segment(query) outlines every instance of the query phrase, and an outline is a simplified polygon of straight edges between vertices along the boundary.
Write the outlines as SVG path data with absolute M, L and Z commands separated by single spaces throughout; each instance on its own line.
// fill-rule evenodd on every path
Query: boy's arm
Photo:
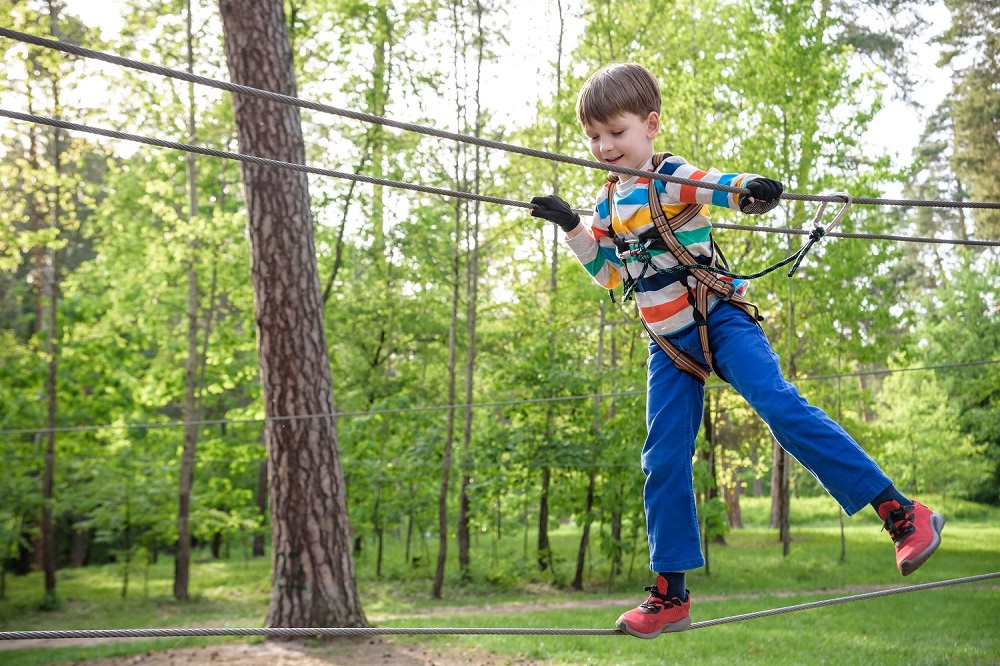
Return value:
M 662 184 L 667 201 L 691 204 L 707 204 L 724 207 L 750 214 L 759 214 L 769 211 L 778 205 L 783 186 L 780 182 L 752 173 L 723 173 L 713 168 L 707 171 L 699 169 L 678 156 L 671 156 L 663 161 L 657 171 L 663 174 L 698 181 L 734 187 L 741 187 L 750 190 L 751 194 L 747 196 L 706 188 L 659 181 L 658 188 Z
M 613 247 L 605 247 L 606 243 L 600 242 L 581 222 L 578 214 L 573 211 L 565 201 L 554 194 L 543 197 L 534 197 L 531 201 L 533 207 L 530 211 L 531 215 L 551 221 L 559 226 L 565 233 L 565 240 L 576 255 L 579 261 L 595 281 L 606 289 L 612 289 L 620 283 L 621 277 L 616 267 L 620 262 Z

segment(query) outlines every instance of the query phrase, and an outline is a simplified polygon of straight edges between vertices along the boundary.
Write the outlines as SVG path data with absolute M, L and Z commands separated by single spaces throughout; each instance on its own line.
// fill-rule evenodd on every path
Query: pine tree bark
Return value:
M 258 470 L 257 483 L 255 493 L 255 500 L 263 525 L 267 517 L 268 494 L 267 481 L 267 464 L 264 460 L 263 462 L 258 463 Z M 265 536 L 261 532 L 254 535 L 252 543 L 252 557 L 258 558 L 265 556 Z
M 307 177 L 302 173 L 244 163 L 242 169 L 246 201 L 262 392 L 267 419 L 265 427 L 271 503 L 273 581 L 266 626 L 271 627 L 359 627 L 367 624 L 356 588 L 344 484 L 339 452 L 330 371 Z M 296 95 L 293 64 L 282 0 L 220 0 L 228 68 L 233 82 L 289 95 Z M 306 162 L 299 109 L 269 101 L 235 95 L 233 101 L 240 152 L 288 162 Z

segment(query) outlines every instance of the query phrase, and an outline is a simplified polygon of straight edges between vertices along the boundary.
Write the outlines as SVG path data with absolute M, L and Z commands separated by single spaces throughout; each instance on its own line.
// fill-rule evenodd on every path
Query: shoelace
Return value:
M 680 605 L 677 599 L 669 599 L 659 591 L 659 589 L 654 585 L 645 587 L 644 590 L 650 593 L 650 597 L 638 607 L 644 610 L 651 611 L 656 610 L 657 606 L 662 606 L 668 608 L 675 606 Z
M 906 537 L 913 532 L 915 528 L 913 522 L 913 506 L 904 506 L 889 511 L 885 520 L 883 529 L 888 532 L 893 540 L 897 545 Z

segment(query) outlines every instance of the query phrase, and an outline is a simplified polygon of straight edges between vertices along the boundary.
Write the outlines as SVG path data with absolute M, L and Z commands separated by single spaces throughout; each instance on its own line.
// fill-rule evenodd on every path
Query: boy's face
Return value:
M 591 153 L 601 163 L 635 169 L 641 168 L 653 153 L 653 141 L 660 129 L 659 115 L 653 111 L 644 117 L 627 111 L 606 123 L 598 122 L 585 123 L 583 128 L 589 140 Z

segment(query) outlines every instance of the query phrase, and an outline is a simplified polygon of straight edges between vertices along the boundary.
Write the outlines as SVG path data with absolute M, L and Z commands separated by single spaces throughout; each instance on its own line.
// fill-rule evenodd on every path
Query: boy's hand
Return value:
M 531 215 L 553 222 L 567 234 L 580 225 L 580 216 L 573 211 L 567 203 L 556 195 L 549 195 L 542 197 L 533 197 L 530 203 L 535 207 L 529 210 Z
M 766 178 L 760 177 L 745 183 L 744 187 L 750 191 L 749 195 L 741 196 L 739 203 L 741 212 L 751 214 L 758 214 L 766 212 L 775 207 L 783 191 L 783 186 L 781 182 Z

